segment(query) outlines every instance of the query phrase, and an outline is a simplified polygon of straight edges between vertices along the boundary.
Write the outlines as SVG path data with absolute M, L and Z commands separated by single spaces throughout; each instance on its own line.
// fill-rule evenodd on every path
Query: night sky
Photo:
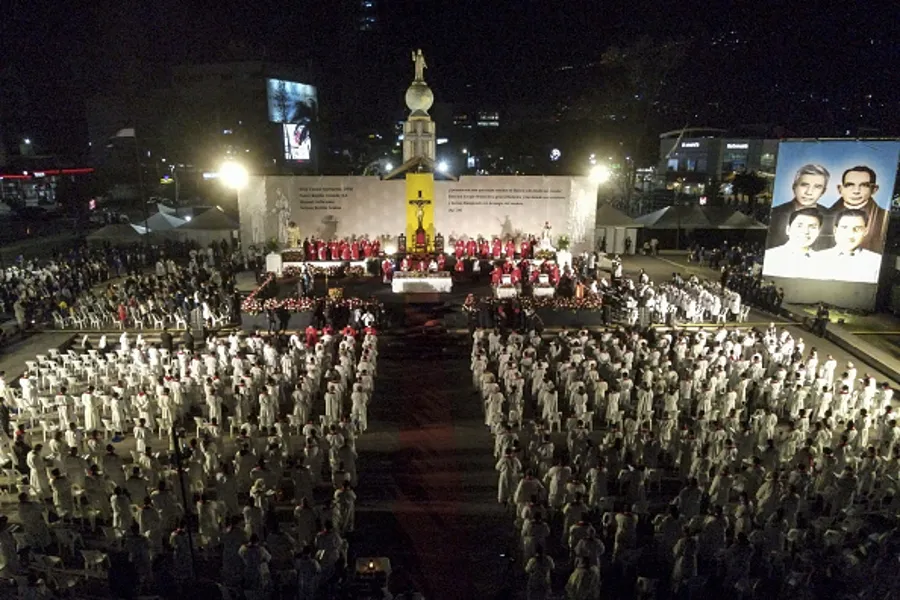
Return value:
M 844 128 L 873 127 L 882 135 L 900 135 L 900 3 L 884 0 L 856 4 L 832 2 L 689 2 L 517 0 L 378 0 L 378 31 L 358 32 L 358 0 L 312 0 L 201 3 L 172 0 L 105 0 L 67 5 L 46 1 L 18 1 L 0 19 L 0 116 L 6 138 L 31 135 L 45 151 L 73 154 L 85 144 L 84 101 L 92 95 L 132 81 L 144 86 L 166 80 L 169 66 L 185 63 L 237 59 L 261 59 L 313 66 L 322 101 L 332 121 L 364 120 L 402 109 L 402 94 L 411 77 L 409 50 L 422 46 L 431 69 L 425 74 L 439 101 L 477 103 L 502 107 L 514 102 L 567 106 L 585 90 L 603 87 L 604 73 L 593 66 L 611 45 L 624 45 L 644 35 L 661 42 L 677 38 L 689 46 L 687 58 L 668 78 L 660 93 L 663 116 L 656 129 L 677 124 L 728 126 L 743 123 L 775 123 L 798 135 L 826 135 Z M 563 82 L 557 69 L 574 66 L 574 75 Z

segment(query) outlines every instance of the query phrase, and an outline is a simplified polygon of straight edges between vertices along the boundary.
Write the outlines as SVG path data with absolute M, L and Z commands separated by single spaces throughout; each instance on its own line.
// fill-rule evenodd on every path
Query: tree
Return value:
M 753 207 L 756 203 L 756 197 L 763 193 L 767 188 L 767 184 L 766 180 L 755 172 L 745 172 L 735 174 L 732 186 L 735 195 L 739 198 L 743 196 L 747 198 L 748 206 Z

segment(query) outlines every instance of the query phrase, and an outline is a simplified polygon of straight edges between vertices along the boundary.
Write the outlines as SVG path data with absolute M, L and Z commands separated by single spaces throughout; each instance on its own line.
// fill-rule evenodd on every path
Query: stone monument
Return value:
M 405 98 L 407 106 L 411 112 L 404 124 L 403 157 L 404 162 L 417 157 L 423 157 L 434 161 L 436 154 L 435 124 L 428 113 L 434 102 L 434 96 L 432 91 L 424 80 L 424 71 L 427 67 L 422 51 L 420 49 L 411 54 L 414 65 L 415 78 L 406 93 Z

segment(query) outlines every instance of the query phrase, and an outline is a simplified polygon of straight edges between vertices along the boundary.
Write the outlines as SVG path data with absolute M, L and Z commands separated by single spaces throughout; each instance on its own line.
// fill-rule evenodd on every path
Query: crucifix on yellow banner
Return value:
M 407 246 L 409 251 L 419 253 L 430 252 L 433 248 L 435 231 L 434 218 L 434 179 L 432 173 L 407 173 L 406 178 L 406 198 L 407 202 L 406 217 L 406 226 Z

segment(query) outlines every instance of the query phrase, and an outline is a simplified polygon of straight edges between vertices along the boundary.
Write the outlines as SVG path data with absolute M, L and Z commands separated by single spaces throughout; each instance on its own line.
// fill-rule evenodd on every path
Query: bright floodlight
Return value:
M 440 161 L 437 166 L 438 171 L 444 173 L 445 173 L 449 170 L 449 166 L 447 162 L 445 161 Z
M 600 184 L 607 182 L 611 177 L 611 171 L 606 165 L 596 165 L 591 169 L 589 177 L 593 183 Z
M 249 175 L 247 169 L 240 164 L 232 161 L 227 161 L 222 164 L 219 169 L 219 177 L 227 187 L 237 190 L 243 189 L 249 183 Z
M 387 162 L 386 164 L 385 162 L 385 170 L 388 171 L 392 171 L 393 169 L 394 168 L 392 163 L 391 162 Z

